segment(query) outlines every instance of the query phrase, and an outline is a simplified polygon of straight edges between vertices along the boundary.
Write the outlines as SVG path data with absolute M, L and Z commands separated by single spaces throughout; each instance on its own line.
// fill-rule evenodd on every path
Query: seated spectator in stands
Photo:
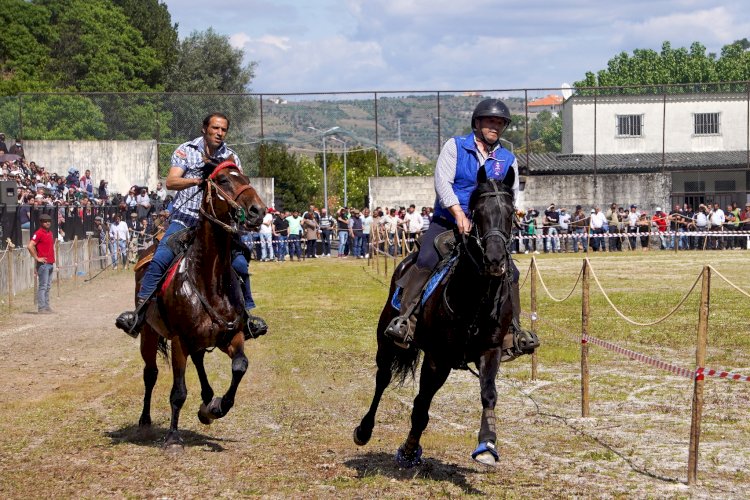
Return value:
M 137 208 L 137 214 L 139 220 L 143 218 L 148 216 L 151 210 L 151 199 L 148 195 L 147 188 L 145 187 L 140 188 L 140 193 L 136 196 Z
M 103 202 L 108 202 L 109 200 L 109 192 L 108 183 L 106 180 L 102 179 L 100 182 L 98 190 L 98 198 Z
M 158 185 L 157 186 L 155 192 L 157 198 L 164 204 L 165 201 L 167 196 L 167 191 L 163 186 L 162 182 L 161 181 L 156 184 Z
M 65 179 L 65 183 L 68 188 L 72 187 L 76 187 L 76 188 L 80 186 L 79 171 L 76 167 L 70 167 L 68 170 L 68 174 Z
M 17 155 L 22 158 L 26 157 L 25 156 L 25 153 L 20 139 L 16 138 L 14 143 L 11 146 L 8 153 Z
M 0 154 L 4 154 L 9 152 L 7 146 L 5 142 L 5 135 L 4 133 L 0 133 Z
M 128 212 L 136 212 L 137 202 L 137 197 L 136 186 L 134 186 L 129 189 L 129 191 L 124 200 L 124 202 L 127 208 Z

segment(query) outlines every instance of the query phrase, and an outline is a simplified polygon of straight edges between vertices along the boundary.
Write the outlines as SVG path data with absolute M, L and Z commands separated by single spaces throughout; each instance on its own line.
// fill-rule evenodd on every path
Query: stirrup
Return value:
M 390 321 L 384 332 L 384 334 L 388 337 L 398 346 L 403 348 L 407 348 L 413 339 L 409 332 L 409 317 L 397 316 Z
M 266 322 L 261 318 L 253 315 L 246 311 L 247 320 L 246 323 L 247 327 L 247 331 L 245 334 L 245 340 L 249 340 L 251 338 L 256 338 L 265 334 L 268 332 L 268 326 Z
M 532 354 L 540 345 L 540 341 L 536 333 L 530 330 L 523 329 L 520 325 L 518 321 L 514 319 L 511 324 L 513 339 L 513 348 L 504 350 L 504 355 L 506 352 L 513 355 L 516 357 L 527 354 Z
M 143 325 L 145 319 L 148 300 L 142 299 L 138 299 L 138 302 L 134 311 L 126 311 L 120 314 L 116 319 L 115 323 L 116 327 L 120 329 L 133 338 L 137 338 Z

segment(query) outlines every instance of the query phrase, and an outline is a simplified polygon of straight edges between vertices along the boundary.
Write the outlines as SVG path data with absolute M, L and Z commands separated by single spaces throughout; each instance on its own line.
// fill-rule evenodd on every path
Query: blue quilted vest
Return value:
M 466 136 L 460 136 L 452 138 L 456 143 L 457 154 L 455 179 L 452 187 L 465 214 L 470 217 L 468 206 L 471 194 L 477 186 L 477 174 L 480 167 L 481 156 L 477 151 L 473 132 Z M 493 178 L 502 181 L 515 160 L 515 156 L 509 151 L 500 145 L 486 161 L 484 166 L 488 178 Z M 448 209 L 441 206 L 440 201 L 436 200 L 434 211 L 434 217 L 442 217 L 454 223 L 455 219 Z

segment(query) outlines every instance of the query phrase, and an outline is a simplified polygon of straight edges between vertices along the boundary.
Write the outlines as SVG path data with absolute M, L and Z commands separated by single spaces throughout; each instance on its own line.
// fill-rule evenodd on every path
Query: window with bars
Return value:
M 736 190 L 736 184 L 735 180 L 715 180 L 715 192 L 731 192 Z
M 642 136 L 643 115 L 617 115 L 617 136 L 622 137 L 638 137 Z
M 700 193 L 705 192 L 705 181 L 686 181 L 684 184 L 684 191 L 688 193 Z
M 694 113 L 694 135 L 718 135 L 720 132 L 720 113 Z

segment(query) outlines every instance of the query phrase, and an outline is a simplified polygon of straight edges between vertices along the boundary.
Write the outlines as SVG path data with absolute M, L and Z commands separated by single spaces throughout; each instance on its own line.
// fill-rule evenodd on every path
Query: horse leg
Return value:
M 353 436 L 354 443 L 360 446 L 367 444 L 371 437 L 375 422 L 375 416 L 382 396 L 385 390 L 391 382 L 392 376 L 391 368 L 392 364 L 394 348 L 389 340 L 387 343 L 380 344 L 376 356 L 376 363 L 377 367 L 375 392 L 370 407 L 368 411 L 354 431 Z
M 438 361 L 432 355 L 425 355 L 420 374 L 420 389 L 415 399 L 411 415 L 411 428 L 405 441 L 398 450 L 396 456 L 397 464 L 403 468 L 410 468 L 421 464 L 422 449 L 419 443 L 421 436 L 429 421 L 429 407 L 434 396 L 446 381 L 451 369 L 448 363 Z
M 501 348 L 493 348 L 481 353 L 477 364 L 479 372 L 481 399 L 483 409 L 478 437 L 478 446 L 472 454 L 473 459 L 486 465 L 495 466 L 499 458 L 496 448 L 496 428 L 495 409 L 497 398 L 497 393 L 495 381 L 499 366 L 501 354 Z
M 150 327 L 145 326 L 141 335 L 141 345 L 140 347 L 142 358 L 145 364 L 143 371 L 143 378 L 145 388 L 142 413 L 139 422 L 139 427 L 150 427 L 152 422 L 150 415 L 152 392 L 156 382 L 158 374 L 158 369 L 156 361 L 157 355 L 157 343 L 158 339 L 157 335 Z
M 179 337 L 172 338 L 172 347 L 171 351 L 172 359 L 173 383 L 172 389 L 170 395 L 170 401 L 172 412 L 170 428 L 165 441 L 164 448 L 175 445 L 182 446 L 183 442 L 178 430 L 179 415 L 182 407 L 187 397 L 187 389 L 185 379 L 185 370 L 187 362 L 187 356 L 186 349 L 183 345 Z
M 230 344 L 224 351 L 229 355 L 232 360 L 232 380 L 230 386 L 224 395 L 220 398 L 213 398 L 207 408 L 209 417 L 214 419 L 224 417 L 233 406 L 237 388 L 248 368 L 248 360 L 244 353 L 244 334 L 241 332 L 235 335 Z
M 205 369 L 204 360 L 205 351 L 201 350 L 191 354 L 191 358 L 195 367 L 201 386 L 201 397 L 202 403 L 198 412 L 198 417 L 201 423 L 206 425 L 210 425 L 212 421 L 211 417 L 208 413 L 208 407 L 214 396 L 214 392 L 208 380 Z

